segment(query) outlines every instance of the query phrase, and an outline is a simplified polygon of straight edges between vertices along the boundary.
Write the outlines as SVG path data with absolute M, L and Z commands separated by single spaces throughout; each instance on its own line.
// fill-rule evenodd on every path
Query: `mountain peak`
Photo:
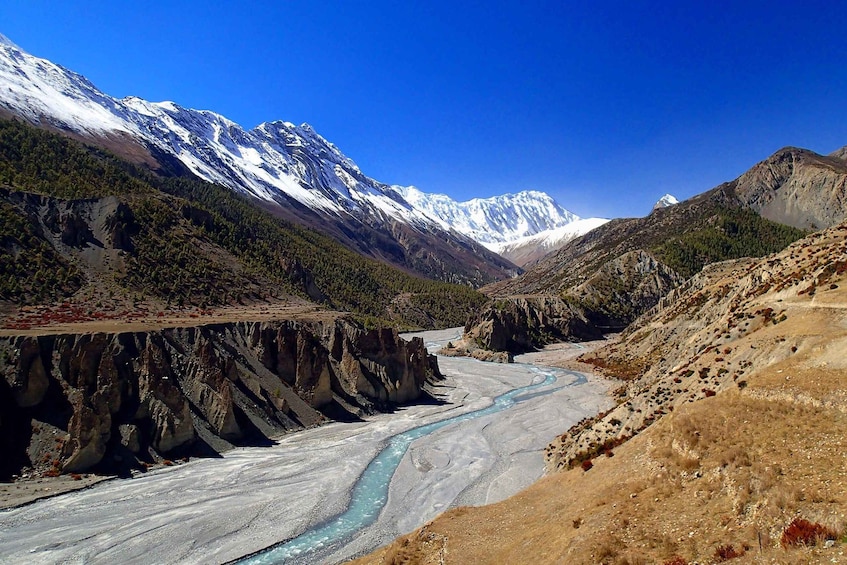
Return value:
M 653 209 L 654 210 L 671 206 L 679 203 L 677 198 L 670 194 L 665 194 L 654 204 Z
M 538 191 L 524 191 L 514 194 L 507 194 L 485 198 L 475 198 L 467 201 L 459 202 L 444 194 L 430 194 L 422 192 L 415 187 L 396 187 L 392 187 L 399 192 L 410 205 L 446 228 L 451 228 L 481 243 L 490 249 L 494 249 L 499 244 L 530 236 L 540 232 L 564 226 L 579 219 L 576 215 L 560 206 L 549 194 Z
M 829 156 L 835 158 L 847 161 L 847 145 L 829 154 Z

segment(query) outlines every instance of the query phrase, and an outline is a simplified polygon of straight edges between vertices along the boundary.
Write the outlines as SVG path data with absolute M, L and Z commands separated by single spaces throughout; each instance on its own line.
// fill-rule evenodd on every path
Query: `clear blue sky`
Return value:
M 364 173 L 386 183 L 409 184 L 462 199 L 530 189 L 545 190 L 579 215 L 640 216 L 666 191 L 685 198 L 731 179 L 782 146 L 796 145 L 827 153 L 847 144 L 847 7 L 844 2 L 711 2 L 427 1 L 220 2 L 216 1 L 80 2 L 5 0 L 0 5 L 0 31 L 26 50 L 78 71 L 112 96 L 136 95 L 153 101 L 172 100 L 184 106 L 215 110 L 248 128 L 275 119 L 308 123 L 358 163 Z

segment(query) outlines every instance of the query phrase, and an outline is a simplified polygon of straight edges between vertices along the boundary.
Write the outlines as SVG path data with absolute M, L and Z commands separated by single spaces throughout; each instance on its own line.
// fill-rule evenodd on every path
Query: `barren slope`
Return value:
M 810 236 L 769 258 L 716 264 L 683 288 L 674 292 L 623 335 L 620 342 L 590 355 L 593 361 L 631 382 L 621 391 L 617 408 L 599 420 L 576 427 L 548 448 L 548 463 L 560 469 L 514 497 L 494 506 L 455 509 L 375 554 L 359 560 L 363 563 L 494 563 L 513 562 L 556 563 L 665 563 L 678 556 L 679 562 L 718 563 L 730 554 L 743 554 L 732 563 L 844 563 L 844 533 L 847 496 L 847 363 L 843 354 L 847 346 L 847 224 Z M 798 516 L 824 525 L 841 537 L 830 547 L 780 547 L 784 530 Z M 633 438 L 607 452 L 601 447 L 606 440 L 634 434 Z M 584 461 L 590 455 L 593 466 L 585 472 L 580 464 L 570 470 L 567 463 Z

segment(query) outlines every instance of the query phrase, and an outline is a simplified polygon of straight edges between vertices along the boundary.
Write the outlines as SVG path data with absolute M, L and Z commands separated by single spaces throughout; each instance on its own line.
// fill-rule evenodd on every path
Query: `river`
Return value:
M 362 422 L 332 424 L 286 436 L 273 447 L 235 449 L 220 459 L 196 460 L 176 468 L 161 469 L 129 480 L 117 480 L 0 513 L 0 562 L 52 563 L 57 562 L 113 563 L 152 562 L 223 563 L 271 546 L 272 551 L 255 555 L 248 563 L 317 563 L 336 562 L 371 550 L 422 525 L 449 507 L 497 502 L 534 482 L 543 472 L 542 449 L 551 439 L 577 421 L 610 405 L 605 383 L 579 374 L 522 363 L 507 365 L 484 363 L 470 359 L 439 357 L 439 365 L 447 377 L 435 391 L 442 403 L 412 406 Z M 457 337 L 460 329 L 420 333 L 432 350 Z

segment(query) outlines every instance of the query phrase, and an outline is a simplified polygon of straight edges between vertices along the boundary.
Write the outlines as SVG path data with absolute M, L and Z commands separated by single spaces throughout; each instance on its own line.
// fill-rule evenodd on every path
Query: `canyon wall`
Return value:
M 343 318 L 322 322 L 244 322 L 142 332 L 0 337 L 0 438 L 4 454 L 0 478 L 7 478 L 27 467 L 43 473 L 80 472 L 89 470 L 124 471 L 167 458 L 215 454 L 234 445 L 269 445 L 271 437 L 333 419 L 356 419 L 362 415 L 418 399 L 427 380 L 440 378 L 436 358 L 428 354 L 420 337 L 407 342 L 391 329 L 365 329 L 357 323 Z

